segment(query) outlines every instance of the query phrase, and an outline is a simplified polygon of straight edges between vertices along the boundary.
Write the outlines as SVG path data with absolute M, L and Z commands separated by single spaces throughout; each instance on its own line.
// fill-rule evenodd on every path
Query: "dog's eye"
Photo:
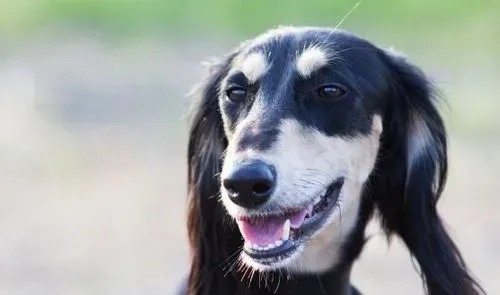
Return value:
M 241 101 L 245 99 L 247 93 L 245 89 L 241 87 L 232 87 L 227 90 L 226 91 L 226 97 L 230 100 L 234 102 L 236 102 Z
M 344 95 L 345 93 L 345 89 L 344 91 L 341 87 L 334 85 L 323 85 L 325 86 L 321 86 L 318 90 L 318 95 L 323 99 L 333 99 L 338 98 Z

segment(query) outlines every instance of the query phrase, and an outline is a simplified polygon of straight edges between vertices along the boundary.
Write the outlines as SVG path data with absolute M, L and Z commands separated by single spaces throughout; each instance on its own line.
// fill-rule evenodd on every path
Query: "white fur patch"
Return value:
M 312 73 L 322 67 L 328 63 L 328 57 L 324 50 L 317 46 L 312 46 L 301 53 L 298 57 L 296 62 L 296 66 L 297 70 L 301 76 L 305 78 L 309 77 Z
M 241 64 L 241 70 L 245 76 L 246 76 L 250 83 L 255 83 L 266 71 L 268 66 L 266 58 L 264 54 L 260 52 L 253 52 L 244 58 Z
M 428 151 L 432 144 L 432 135 L 426 123 L 416 114 L 412 114 L 410 125 L 409 141 L 408 150 L 408 168 L 411 169 L 412 165 L 419 159 L 422 154 Z
M 408 135 L 408 147 L 407 172 L 409 176 L 415 164 L 425 155 L 431 158 L 431 160 L 437 163 L 439 155 L 438 153 L 442 152 L 443 146 L 436 142 L 427 123 L 417 114 L 412 114 L 410 125 L 410 131 Z M 436 193 L 440 176 L 440 171 L 437 169 L 434 176 L 433 191 Z
M 354 137 L 329 136 L 314 129 L 306 128 L 296 120 L 290 119 L 282 120 L 280 136 L 272 148 L 264 152 L 249 150 L 236 153 L 236 143 L 230 142 L 227 152 L 221 177 L 236 160 L 249 159 L 259 159 L 275 166 L 278 177 L 278 182 L 275 192 L 268 205 L 274 208 L 294 208 L 308 204 L 317 196 L 321 190 L 340 177 L 345 177 L 344 185 L 342 189 L 337 210 L 330 216 L 325 226 L 288 260 L 273 267 L 285 266 L 294 272 L 321 272 L 331 267 L 339 260 L 342 243 L 355 225 L 360 201 L 361 191 L 374 166 L 379 146 L 379 138 L 382 131 L 381 117 L 377 115 L 373 118 L 371 134 Z M 256 213 L 260 214 L 265 212 L 253 212 L 238 206 L 229 200 L 227 196 L 223 191 L 222 201 L 230 215 L 234 217 Z M 252 267 L 262 270 L 266 269 L 265 265 L 260 267 L 243 256 L 243 260 Z
M 342 256 L 342 245 L 355 226 L 357 221 L 359 207 L 361 200 L 361 191 L 364 185 L 354 182 L 349 182 L 344 184 L 341 197 L 339 195 L 338 206 L 327 222 L 326 226 L 312 239 L 308 243 L 304 248 L 294 264 L 293 269 L 302 273 L 309 273 L 322 272 L 327 270 L 336 264 Z

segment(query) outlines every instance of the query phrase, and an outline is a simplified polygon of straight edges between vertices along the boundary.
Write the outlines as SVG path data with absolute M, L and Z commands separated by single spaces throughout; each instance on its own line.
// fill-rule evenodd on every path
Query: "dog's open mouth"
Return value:
M 243 249 L 244 253 L 257 262 L 266 265 L 274 263 L 287 258 L 293 254 L 301 243 L 320 229 L 337 204 L 344 181 L 344 178 L 339 178 L 323 191 L 315 201 L 303 208 L 294 208 L 285 213 L 274 214 L 240 217 L 237 221 L 240 231 L 245 241 Z

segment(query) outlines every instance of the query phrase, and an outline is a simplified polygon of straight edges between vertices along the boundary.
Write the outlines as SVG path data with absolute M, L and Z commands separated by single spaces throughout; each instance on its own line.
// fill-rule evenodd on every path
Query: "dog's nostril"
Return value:
M 254 207 L 264 203 L 268 200 L 275 186 L 275 175 L 273 167 L 261 161 L 256 161 L 235 166 L 232 171 L 223 179 L 223 186 L 233 202 L 243 207 Z
M 224 186 L 228 193 L 231 197 L 237 197 L 238 193 L 236 188 L 228 181 L 224 181 Z
M 253 185 L 253 192 L 256 194 L 264 194 L 268 192 L 271 188 L 271 184 L 267 182 L 261 181 L 262 182 L 258 182 Z

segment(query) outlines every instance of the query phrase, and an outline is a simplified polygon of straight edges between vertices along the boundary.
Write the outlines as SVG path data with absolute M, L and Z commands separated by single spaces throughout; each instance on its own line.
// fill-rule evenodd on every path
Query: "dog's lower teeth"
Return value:
M 255 251 L 265 251 L 273 249 L 283 245 L 284 241 L 283 240 L 279 240 L 275 242 L 267 245 L 265 246 L 263 246 L 255 244 L 251 244 L 249 243 L 247 247 Z

